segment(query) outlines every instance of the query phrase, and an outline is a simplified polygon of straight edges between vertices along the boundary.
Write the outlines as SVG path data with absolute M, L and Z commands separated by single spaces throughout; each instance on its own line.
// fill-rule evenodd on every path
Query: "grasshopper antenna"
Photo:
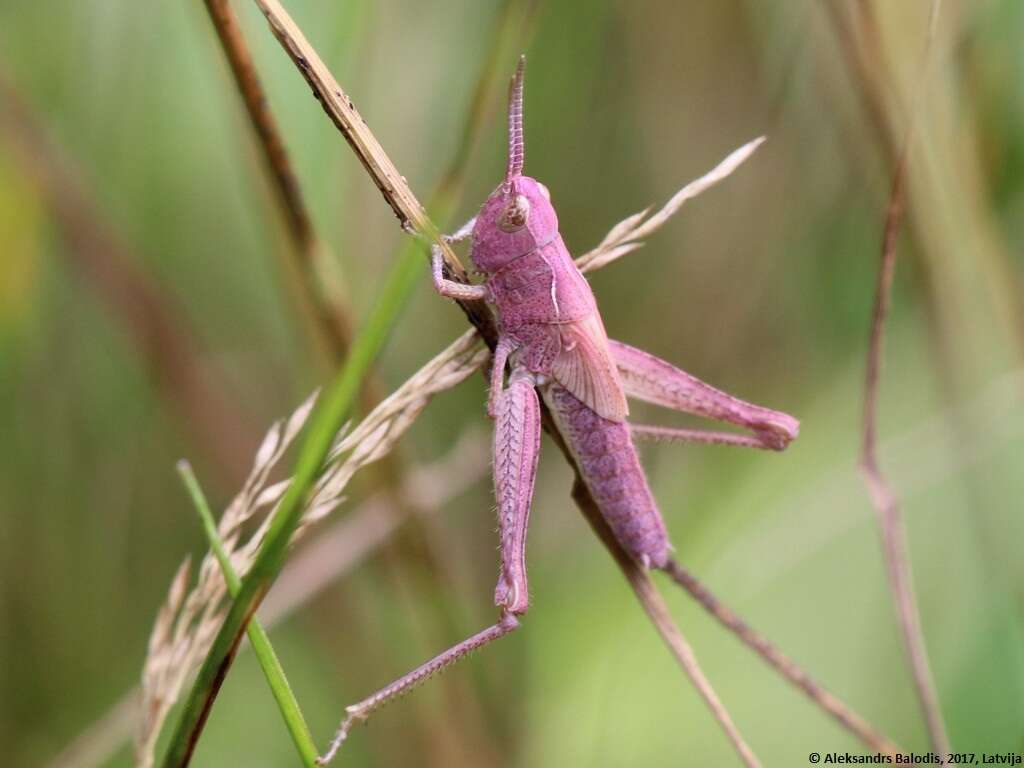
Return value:
M 522 174 L 524 159 L 523 116 L 523 90 L 525 59 L 525 55 L 521 55 L 511 82 L 509 92 L 509 107 L 508 111 L 509 131 L 508 165 L 506 176 L 506 185 L 511 185 L 514 179 Z

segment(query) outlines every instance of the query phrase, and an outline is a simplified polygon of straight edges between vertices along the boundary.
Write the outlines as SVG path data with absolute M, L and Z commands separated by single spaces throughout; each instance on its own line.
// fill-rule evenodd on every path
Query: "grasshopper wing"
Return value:
M 624 421 L 628 413 L 626 398 L 614 361 L 611 355 L 607 335 L 598 312 L 594 311 L 581 319 L 557 325 L 561 336 L 561 350 L 553 362 L 551 372 L 553 379 L 602 417 L 617 422 Z

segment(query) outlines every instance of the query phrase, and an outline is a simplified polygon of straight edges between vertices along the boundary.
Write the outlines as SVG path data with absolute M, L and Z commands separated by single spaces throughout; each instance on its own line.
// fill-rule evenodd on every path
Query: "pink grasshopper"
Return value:
M 494 419 L 493 470 L 500 530 L 501 568 L 494 599 L 501 613 L 498 623 L 455 645 L 347 710 L 345 719 L 321 764 L 332 758 L 355 722 L 366 720 L 373 711 L 473 651 L 515 630 L 528 607 L 525 543 L 540 444 L 541 420 L 538 391 L 550 410 L 579 467 L 587 487 L 621 545 L 646 568 L 664 568 L 672 550 L 665 527 L 634 448 L 633 437 L 783 450 L 798 434 L 799 422 L 789 415 L 739 400 L 643 351 L 608 338 L 591 289 L 564 244 L 546 186 L 523 174 L 523 58 L 519 62 L 510 90 L 507 175 L 474 218 L 447 240 L 454 243 L 471 237 L 471 258 L 485 277 L 484 284 L 464 284 L 445 278 L 441 248 L 431 249 L 434 288 L 443 296 L 461 300 L 486 300 L 496 308 L 500 336 L 494 353 L 487 412 Z M 626 396 L 687 413 L 739 425 L 753 434 L 629 425 Z

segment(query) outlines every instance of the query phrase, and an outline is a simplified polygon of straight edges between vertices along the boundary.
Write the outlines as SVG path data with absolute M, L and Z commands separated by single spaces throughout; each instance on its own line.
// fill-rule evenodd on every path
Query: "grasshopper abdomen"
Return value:
M 640 562 L 649 567 L 661 568 L 667 563 L 671 550 L 666 529 L 638 458 L 627 423 L 603 418 L 558 384 L 553 382 L 540 391 L 580 469 L 580 474 L 604 517 L 620 543 Z

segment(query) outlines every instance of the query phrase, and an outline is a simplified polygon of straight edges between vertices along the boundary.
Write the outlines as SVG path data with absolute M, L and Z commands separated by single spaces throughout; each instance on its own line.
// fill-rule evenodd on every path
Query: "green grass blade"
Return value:
M 263 671 L 290 735 L 306 768 L 315 768 L 318 751 L 283 669 L 266 632 L 255 616 L 248 625 L 247 632 L 253 650 Z M 241 588 L 241 582 L 219 537 L 215 521 L 204 494 L 189 463 L 183 460 L 178 465 L 178 470 L 198 513 L 211 549 L 221 568 L 230 596 L 236 598 Z
M 272 520 L 264 542 L 249 572 L 245 577 L 189 693 L 162 764 L 166 768 L 180 768 L 188 764 L 200 731 L 233 658 L 245 627 L 282 567 L 291 537 L 301 518 L 309 490 L 320 472 L 335 436 L 350 412 L 368 369 L 381 349 L 423 271 L 423 256 L 419 249 L 410 248 L 404 251 L 390 271 L 383 288 L 340 371 L 321 396 L 302 441 L 292 480 Z

